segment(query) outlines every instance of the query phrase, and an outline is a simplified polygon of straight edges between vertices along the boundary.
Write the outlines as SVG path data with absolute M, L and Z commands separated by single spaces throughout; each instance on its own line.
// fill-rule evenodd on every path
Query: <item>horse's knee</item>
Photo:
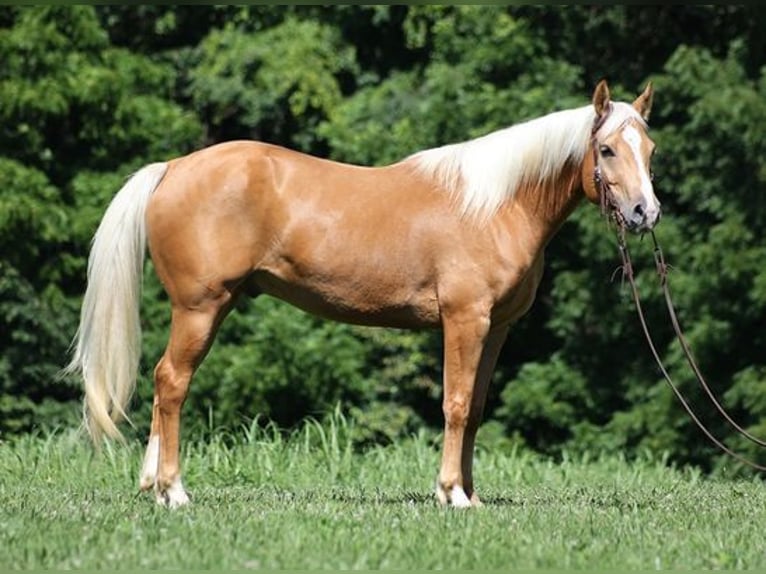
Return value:
M 443 411 L 446 423 L 449 427 L 454 428 L 458 427 L 463 429 L 467 425 L 469 416 L 470 406 L 470 399 L 462 394 L 457 394 L 445 398 L 443 402 Z

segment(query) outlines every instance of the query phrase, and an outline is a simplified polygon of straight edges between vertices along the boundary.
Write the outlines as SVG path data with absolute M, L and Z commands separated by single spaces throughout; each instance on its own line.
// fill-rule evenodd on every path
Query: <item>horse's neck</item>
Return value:
M 523 185 L 517 192 L 512 203 L 507 217 L 509 225 L 517 225 L 513 220 L 520 217 L 524 219 L 531 238 L 543 249 L 574 210 L 584 195 L 582 190 L 581 165 L 567 164 L 557 176 L 539 184 L 529 185 Z

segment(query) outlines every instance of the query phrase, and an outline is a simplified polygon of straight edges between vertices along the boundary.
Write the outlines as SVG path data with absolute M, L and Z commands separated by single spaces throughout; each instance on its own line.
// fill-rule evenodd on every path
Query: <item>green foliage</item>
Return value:
M 307 415 L 319 416 L 340 401 L 359 403 L 367 393 L 368 384 L 364 376 L 365 350 L 360 341 L 353 336 L 351 327 L 321 320 L 265 297 L 228 318 L 226 327 L 220 334 L 217 343 L 195 381 L 191 402 L 199 400 L 224 420 L 233 420 L 261 415 L 287 426 L 293 425 Z
M 72 417 L 74 410 L 68 402 L 79 396 L 79 389 L 63 381 L 51 385 L 61 367 L 60 358 L 68 343 L 68 334 L 75 325 L 71 320 L 71 314 L 60 313 L 54 304 L 41 295 L 8 263 L 0 260 L 0 348 L 4 350 L 0 358 L 0 442 L 10 433 L 26 432 L 41 427 L 73 422 Z
M 498 408 L 496 414 L 498 418 L 512 422 L 512 427 L 528 437 L 525 442 L 535 449 L 544 452 L 556 451 L 561 443 L 571 436 L 573 430 L 582 418 L 584 413 L 588 413 L 592 407 L 592 398 L 588 395 L 586 379 L 557 357 L 553 357 L 548 363 L 527 363 L 522 367 L 512 383 L 507 385 L 501 394 L 502 406 Z
M 126 6 L 7 6 L 0 9 L 0 430 L 6 434 L 60 421 L 76 412 L 80 394 L 73 381 L 55 381 L 77 321 L 89 242 L 109 200 L 131 172 L 148 162 L 167 159 L 227 138 L 257 138 L 360 164 L 385 164 L 431 146 L 462 140 L 558 109 L 585 104 L 596 81 L 606 76 L 616 98 L 629 99 L 651 79 L 656 89 L 651 131 L 659 147 L 653 166 L 665 216 L 657 231 L 673 269 L 670 280 L 682 322 L 698 362 L 725 404 L 746 428 L 766 434 L 766 404 L 763 400 L 766 294 L 764 229 L 766 224 L 766 75 L 762 8 L 738 6 Z M 594 207 L 582 206 L 547 248 L 547 271 L 531 313 L 515 326 L 501 355 L 486 411 L 488 442 L 510 449 L 523 444 L 560 457 L 564 452 L 620 451 L 636 458 L 651 450 L 712 469 L 724 465 L 679 408 L 651 361 L 625 289 L 611 276 L 618 260 L 613 234 Z M 324 322 L 270 300 L 243 302 L 221 327 L 220 337 L 193 384 L 184 419 L 189 433 L 273 422 L 283 428 L 341 405 L 355 421 L 351 432 L 355 446 L 394 441 L 423 427 L 440 428 L 441 343 L 438 332 L 414 333 L 360 328 Z M 747 450 L 716 417 L 695 384 L 678 345 L 673 342 L 647 242 L 631 241 L 639 286 L 658 347 L 675 378 L 716 433 L 735 446 Z M 150 413 L 152 369 L 167 342 L 167 299 L 148 264 L 141 314 L 144 330 L 142 370 L 134 409 L 138 432 L 144 434 Z
M 249 33 L 232 26 L 212 31 L 200 45 L 199 62 L 191 72 L 190 92 L 195 107 L 214 131 L 211 135 L 217 139 L 224 138 L 248 137 L 294 144 L 309 149 L 315 142 L 308 132 L 337 105 L 342 96 L 339 81 L 340 74 L 353 74 L 356 70 L 353 49 L 343 43 L 336 30 L 320 23 L 289 18 L 273 28 L 257 33 Z M 300 141 L 291 142 L 291 134 L 296 131 L 296 124 L 305 131 Z
M 3 256 L 3 261 L 18 267 L 34 264 L 39 265 L 45 250 L 63 234 L 68 220 L 66 211 L 56 204 L 57 196 L 56 190 L 50 183 L 45 174 L 36 169 L 27 167 L 17 161 L 0 157 L 0 252 Z M 34 237 L 36 241 L 19 241 Z
M 412 435 L 425 424 L 438 428 L 442 424 L 440 400 L 441 396 L 441 344 L 439 334 L 435 332 L 396 331 L 371 328 L 355 328 L 353 332 L 361 342 L 367 353 L 364 367 L 369 386 L 369 400 L 351 408 L 350 413 L 355 422 L 354 439 L 359 445 L 384 444 Z
M 0 248 L 3 286 L 2 335 L 3 377 L 0 398 L 3 408 L 2 430 L 24 430 L 62 420 L 62 413 L 75 412 L 79 390 L 56 379 L 57 372 L 66 364 L 67 347 L 76 329 L 78 299 L 82 294 L 87 249 L 97 223 L 120 180 L 113 171 L 126 164 L 137 167 L 149 159 L 185 152 L 197 143 L 201 132 L 197 119 L 167 98 L 174 85 L 171 68 L 111 47 L 92 7 L 46 7 L 19 8 L 14 14 L 13 26 L 0 29 L 0 58 L 4 63 L 0 76 Z
M 581 101 L 571 97 L 577 81 L 577 70 L 575 66 L 548 58 L 543 47 L 527 27 L 495 8 L 468 6 L 446 7 L 423 6 L 412 9 L 405 24 L 410 45 L 417 47 L 433 42 L 432 57 L 425 66 L 394 74 L 378 84 L 363 87 L 337 107 L 320 131 L 328 140 L 335 156 L 346 161 L 367 165 L 388 163 L 425 148 L 463 140 Z

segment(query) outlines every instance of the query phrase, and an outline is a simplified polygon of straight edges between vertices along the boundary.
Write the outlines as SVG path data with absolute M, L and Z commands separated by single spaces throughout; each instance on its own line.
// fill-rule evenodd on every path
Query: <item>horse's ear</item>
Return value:
M 610 93 L 606 79 L 602 79 L 595 88 L 592 99 L 592 102 L 596 112 L 597 117 L 601 117 L 604 113 L 608 111 L 610 102 Z
M 648 121 L 650 115 L 653 99 L 653 89 L 652 82 L 649 81 L 642 94 L 633 102 L 633 106 L 639 113 L 644 120 Z

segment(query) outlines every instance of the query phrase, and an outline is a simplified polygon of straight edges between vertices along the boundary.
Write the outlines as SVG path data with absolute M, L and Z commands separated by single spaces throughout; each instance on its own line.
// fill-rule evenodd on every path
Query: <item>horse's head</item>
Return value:
M 647 133 L 647 122 L 651 108 L 653 91 L 650 82 L 639 97 L 631 104 L 611 101 L 607 82 L 602 80 L 595 89 L 593 96 L 593 104 L 596 114 L 590 150 L 591 161 L 584 162 L 583 173 L 584 190 L 588 199 L 612 211 L 615 217 L 631 231 L 640 232 L 651 230 L 660 219 L 660 204 L 654 193 L 650 163 L 655 146 Z

